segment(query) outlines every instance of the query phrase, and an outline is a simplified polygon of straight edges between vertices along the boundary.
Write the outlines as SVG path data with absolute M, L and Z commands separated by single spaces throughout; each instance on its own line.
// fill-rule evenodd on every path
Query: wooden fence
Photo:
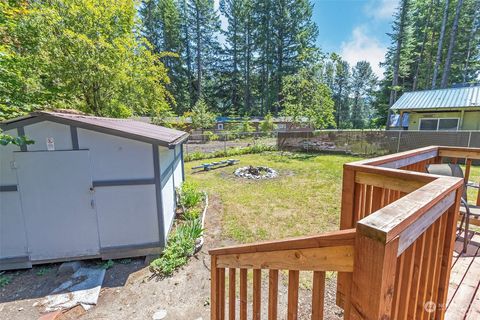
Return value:
M 459 178 L 436 176 L 425 173 L 426 165 L 443 161 L 456 162 L 460 159 L 465 159 L 467 181 L 472 159 L 480 159 L 480 149 L 440 147 L 429 147 L 411 151 L 348 164 L 344 166 L 340 231 L 321 235 L 230 247 L 211 250 L 211 319 L 225 319 L 228 303 L 228 319 L 246 320 L 249 301 L 247 293 L 247 270 L 253 270 L 252 315 L 247 318 L 261 319 L 261 287 L 262 270 L 268 271 L 268 319 L 278 319 L 278 283 L 279 269 L 288 271 L 288 298 L 287 311 L 288 319 L 298 319 L 298 305 L 299 271 L 313 271 L 312 308 L 311 319 L 323 319 L 323 307 L 325 288 L 325 271 L 338 271 L 337 304 L 345 310 L 345 319 L 443 319 L 447 294 L 452 256 L 460 203 L 464 182 Z M 226 275 L 228 271 L 228 302 L 226 298 Z M 239 298 L 236 290 L 237 274 L 239 274 Z

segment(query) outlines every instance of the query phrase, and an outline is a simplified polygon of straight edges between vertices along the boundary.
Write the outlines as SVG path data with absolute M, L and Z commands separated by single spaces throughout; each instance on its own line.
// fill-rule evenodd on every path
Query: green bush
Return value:
M 184 158 L 184 162 L 207 159 L 222 157 L 229 157 L 238 155 L 251 154 L 261 153 L 267 151 L 275 151 L 277 147 L 273 146 L 269 146 L 261 144 L 251 146 L 240 148 L 242 147 L 231 148 L 226 150 L 221 150 L 214 152 L 209 153 L 195 152 L 187 154 Z
M 188 257 L 194 254 L 196 239 L 202 236 L 203 230 L 199 220 L 193 220 L 180 225 L 176 229 L 170 237 L 166 248 L 161 257 L 151 262 L 150 267 L 153 272 L 165 276 L 169 276 L 177 269 L 187 263 Z
M 185 181 L 182 185 L 178 192 L 179 194 L 179 204 L 187 209 L 195 207 L 203 198 L 203 194 L 200 190 L 199 192 L 197 185 L 194 183 L 189 181 Z

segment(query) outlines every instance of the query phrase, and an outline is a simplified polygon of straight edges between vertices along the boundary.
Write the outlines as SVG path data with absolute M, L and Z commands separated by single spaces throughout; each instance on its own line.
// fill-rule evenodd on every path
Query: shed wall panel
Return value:
M 162 177 L 168 168 L 170 164 L 174 161 L 174 150 L 163 147 L 159 147 L 159 152 L 160 166 L 161 170 L 160 170 Z
M 84 129 L 79 128 L 78 133 L 79 145 L 80 149 L 90 149 L 93 173 L 93 180 L 115 180 L 152 178 L 154 178 L 152 148 L 150 144 Z
M 183 165 L 181 160 L 177 162 L 177 164 L 174 169 L 174 180 L 175 188 L 179 188 L 183 181 L 183 174 L 182 165 Z
M 154 185 L 140 185 L 138 186 L 118 186 L 112 187 L 96 188 L 95 194 L 95 198 L 97 209 L 100 239 L 100 244 L 101 248 L 158 242 L 160 239 L 158 225 L 157 211 Z
M 167 239 L 168 233 L 174 218 L 175 210 L 174 190 L 173 181 L 173 175 L 170 176 L 165 184 L 162 189 L 163 214 L 164 216 L 164 229 L 165 239 Z
M 47 150 L 47 146 L 46 141 L 47 138 L 54 138 L 54 142 L 55 150 L 72 150 L 72 145 L 70 127 L 66 125 L 49 121 L 44 121 L 25 126 L 25 135 L 36 143 L 27 146 L 27 151 L 32 151 Z
M 19 192 L 0 192 L 0 258 L 23 256 L 28 255 L 27 241 L 24 221 L 22 213 Z
M 5 185 L 17 185 L 17 178 L 15 169 L 12 169 L 12 161 L 14 160 L 13 153 L 15 151 L 20 151 L 20 147 L 13 145 L 9 145 L 5 146 L 0 146 L 1 150 L 0 155 L 0 185 L 4 186 Z M 11 130 L 9 131 L 5 131 L 5 133 L 13 136 L 17 136 L 17 130 Z

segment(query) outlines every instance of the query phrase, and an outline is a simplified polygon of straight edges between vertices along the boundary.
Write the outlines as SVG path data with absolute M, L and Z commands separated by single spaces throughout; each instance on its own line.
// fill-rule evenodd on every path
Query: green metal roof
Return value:
M 390 109 L 394 110 L 433 109 L 440 109 L 444 108 L 446 109 L 472 107 L 480 107 L 480 85 L 477 86 L 454 88 L 431 90 L 408 92 L 404 93 L 394 104 Z

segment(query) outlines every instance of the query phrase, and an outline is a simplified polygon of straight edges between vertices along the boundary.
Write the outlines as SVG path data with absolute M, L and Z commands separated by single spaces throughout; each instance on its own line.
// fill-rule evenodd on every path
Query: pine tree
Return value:
M 376 85 L 377 79 L 371 68 L 370 63 L 366 61 L 359 61 L 354 67 L 352 73 L 351 88 L 353 96 L 351 110 L 351 120 L 353 127 L 362 129 L 366 127 L 372 119 L 373 114 L 372 97 L 373 92 Z

